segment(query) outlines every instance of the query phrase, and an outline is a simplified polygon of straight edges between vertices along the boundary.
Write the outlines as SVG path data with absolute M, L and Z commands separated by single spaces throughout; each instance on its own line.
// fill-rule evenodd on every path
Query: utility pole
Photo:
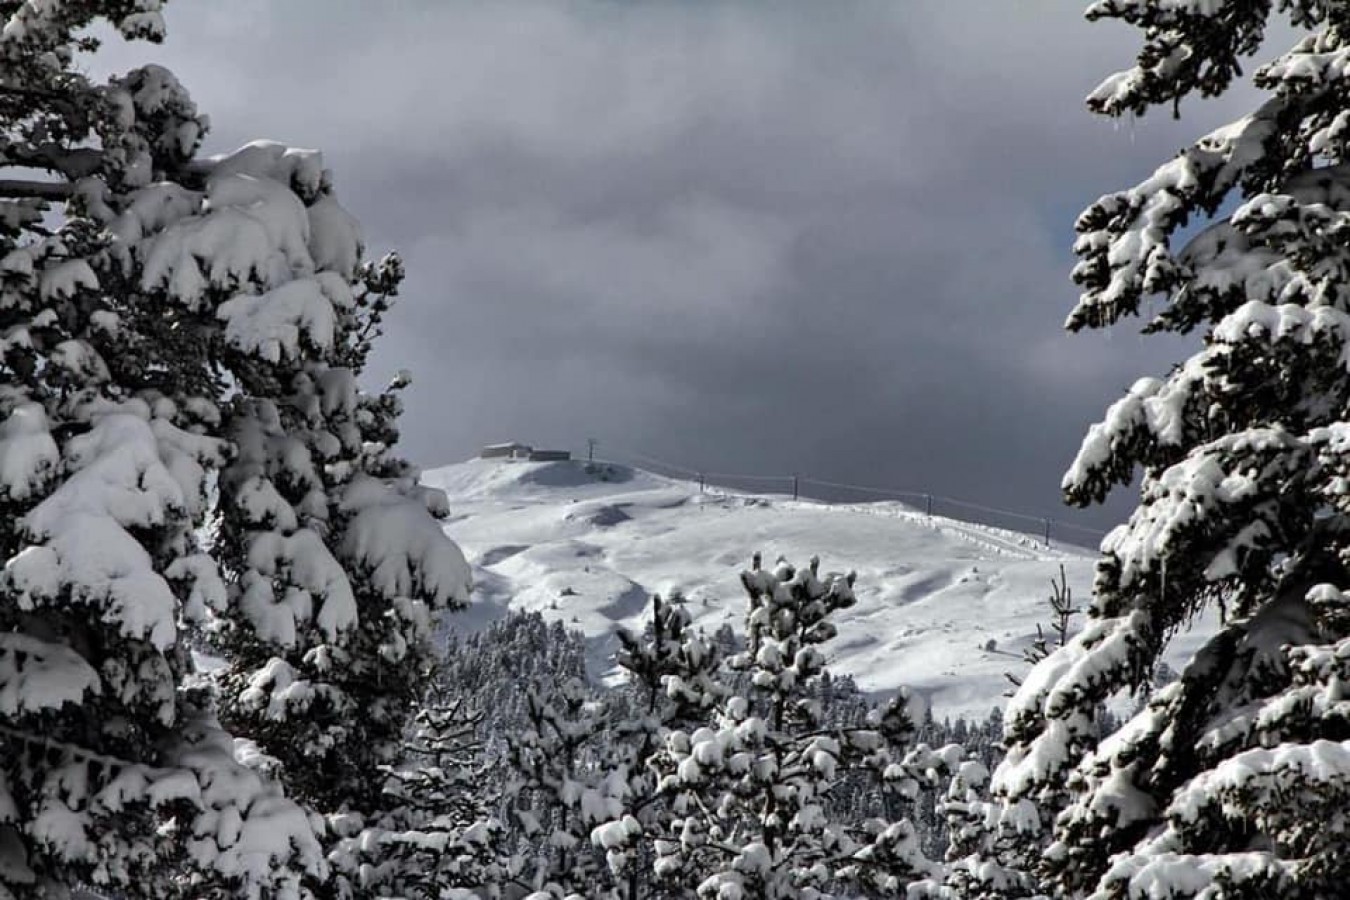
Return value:
M 598 443 L 597 439 L 593 438 L 587 438 L 588 448 L 588 463 L 594 463 L 594 450 Z

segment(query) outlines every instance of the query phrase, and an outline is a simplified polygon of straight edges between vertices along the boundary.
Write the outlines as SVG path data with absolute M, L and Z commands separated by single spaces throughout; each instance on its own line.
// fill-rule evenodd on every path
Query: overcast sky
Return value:
M 1135 35 L 1123 26 L 1084 23 L 1079 2 L 920 0 L 731 3 L 706 0 L 391 2 L 348 0 L 172 0 L 165 47 L 110 47 L 99 68 L 155 60 L 171 65 L 212 119 L 211 151 L 260 137 L 323 149 L 345 205 L 362 220 L 371 253 L 398 248 L 410 275 L 375 361 L 379 380 L 403 366 L 414 372 L 404 433 L 408 452 L 426 467 L 470 457 L 482 443 L 510 439 L 582 450 L 591 436 L 605 449 L 643 452 L 694 468 L 785 473 L 937 493 L 1099 525 L 1120 519 L 1128 497 L 1084 518 L 1059 506 L 1058 482 L 1086 427 L 1137 376 L 1164 373 L 1185 347 L 1125 327 L 1108 334 L 1065 335 L 1061 325 L 1077 294 L 1068 278 L 1073 217 L 1100 193 L 1132 184 L 1198 134 L 1245 111 L 1242 97 L 1184 107 L 1180 124 L 1161 114 L 1118 125 L 1088 115 L 1080 99 L 1106 74 L 1131 62 Z

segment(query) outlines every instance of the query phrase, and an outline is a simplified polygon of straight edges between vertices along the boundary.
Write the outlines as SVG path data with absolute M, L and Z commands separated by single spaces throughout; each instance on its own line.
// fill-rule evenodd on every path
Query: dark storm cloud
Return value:
M 345 203 L 363 220 L 372 249 L 398 246 L 411 275 L 376 363 L 381 375 L 406 366 L 415 373 L 405 434 L 412 455 L 429 465 L 467 457 L 484 441 L 512 438 L 578 448 L 587 437 L 701 467 L 749 471 L 803 471 L 831 479 L 927 490 L 1021 509 L 1057 511 L 1057 482 L 1086 425 L 1137 375 L 1163 372 L 1181 348 L 1131 333 L 1066 337 L 1059 329 L 1075 295 L 1068 281 L 1072 216 L 1100 193 L 1132 183 L 1200 132 L 1242 111 L 1242 98 L 1190 109 L 1180 126 L 1158 116 L 1113 128 L 1082 111 L 1081 96 L 1133 52 L 1129 30 L 1082 24 L 1077 3 L 936 2 L 726 3 L 373 3 L 173 0 L 168 45 L 153 54 L 173 67 L 214 120 L 213 150 L 260 135 L 325 150 Z M 142 52 L 114 51 L 115 63 L 135 63 Z

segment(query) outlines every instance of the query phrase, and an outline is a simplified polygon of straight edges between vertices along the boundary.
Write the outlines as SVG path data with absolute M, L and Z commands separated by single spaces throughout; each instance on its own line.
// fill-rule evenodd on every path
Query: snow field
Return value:
M 787 498 L 699 492 L 696 486 L 626 467 L 577 461 L 540 463 L 500 460 L 474 460 L 425 472 L 423 482 L 446 491 L 452 508 L 446 531 L 474 566 L 474 605 L 450 619 L 451 627 L 481 627 L 511 608 L 536 611 L 581 630 L 589 639 L 591 671 L 604 678 L 617 678 L 612 662 L 617 624 L 641 630 L 651 594 L 680 592 L 688 599 L 695 626 L 711 632 L 726 623 L 740 630 L 746 602 L 737 576 L 758 550 L 768 563 L 782 556 L 801 566 L 818 554 L 824 571 L 857 571 L 858 604 L 836 617 L 840 635 L 826 647 L 832 670 L 854 676 L 864 690 L 885 693 L 904 685 L 931 704 L 937 716 L 986 717 L 1012 687 L 1004 673 L 1022 674 L 1029 668 L 1020 656 L 1036 637 L 1037 622 L 1048 624 L 1050 584 L 1062 564 L 1077 605 L 1087 603 L 1095 556 L 1090 550 L 1059 545 L 1047 549 L 1033 536 L 935 517 L 893 502 L 833 505 Z M 1173 655 L 1188 654 L 1205 630 L 1179 636 Z

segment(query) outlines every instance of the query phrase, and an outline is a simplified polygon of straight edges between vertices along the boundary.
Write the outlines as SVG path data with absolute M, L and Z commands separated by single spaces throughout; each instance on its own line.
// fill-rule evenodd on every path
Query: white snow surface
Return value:
M 451 514 L 444 527 L 474 568 L 473 605 L 447 619 L 452 628 L 478 629 L 512 609 L 532 610 L 581 630 L 589 639 L 591 673 L 614 680 L 615 626 L 642 629 L 651 594 L 684 593 L 696 626 L 711 633 L 726 622 L 741 632 L 746 602 L 738 577 L 758 550 L 769 564 L 781 556 L 800 566 L 818 554 L 824 571 L 857 571 L 857 605 L 838 614 L 838 637 L 825 646 L 831 671 L 854 676 L 863 689 L 883 695 L 905 685 L 930 704 L 936 716 L 986 717 L 994 707 L 1002 708 L 1012 687 L 1004 673 L 1027 674 L 1022 654 L 1035 638 L 1037 622 L 1048 625 L 1050 584 L 1063 564 L 1077 606 L 1087 606 L 1096 553 L 1063 544 L 1046 548 L 1039 537 L 924 514 L 900 503 L 826 504 L 783 497 L 700 491 L 696 485 L 613 464 L 596 464 L 597 473 L 588 473 L 586 461 L 536 463 L 496 459 L 470 461 L 425 472 L 423 482 L 447 492 Z M 1176 666 L 1187 660 L 1210 630 L 1199 626 L 1178 636 L 1167 658 Z

